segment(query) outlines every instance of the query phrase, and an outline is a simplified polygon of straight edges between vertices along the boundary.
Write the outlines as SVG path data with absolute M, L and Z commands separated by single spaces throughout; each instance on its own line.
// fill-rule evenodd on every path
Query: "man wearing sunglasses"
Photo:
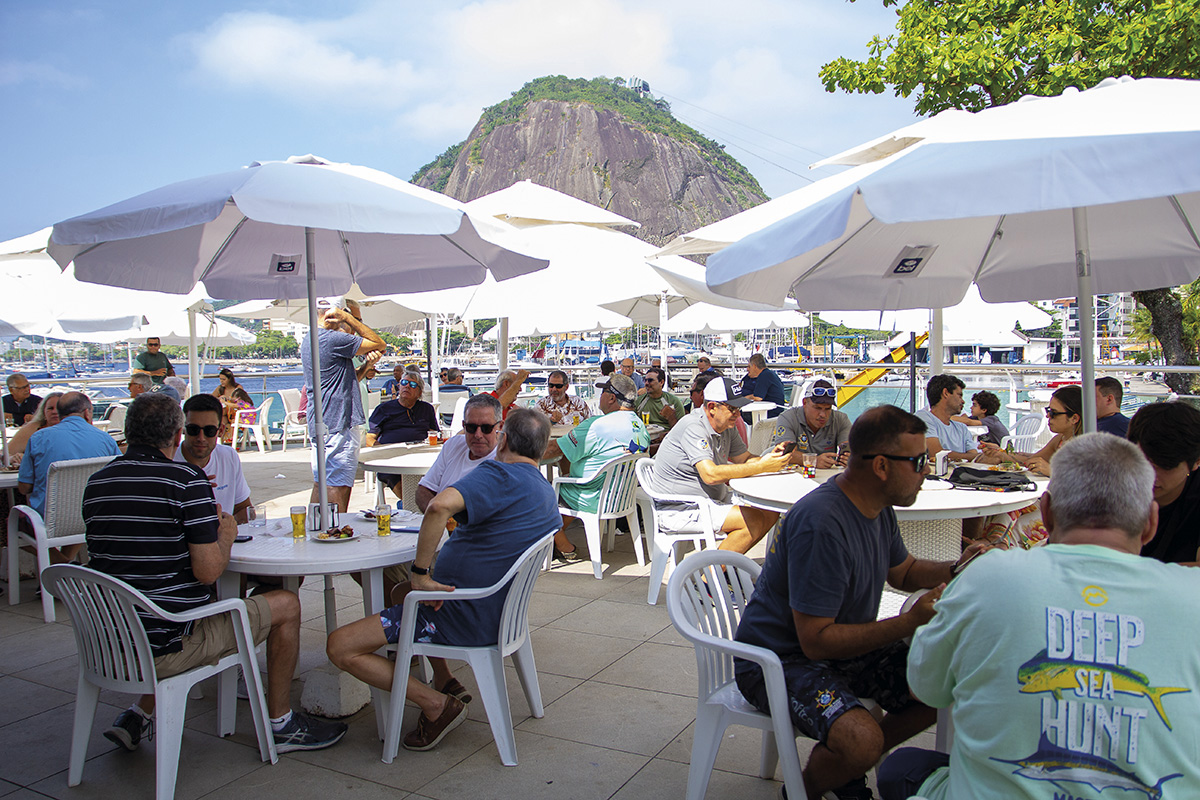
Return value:
M 480 394 L 468 399 L 464 407 L 462 434 L 449 437 L 431 468 L 419 481 L 415 498 L 418 507 L 423 514 L 428 504 L 437 494 L 469 473 L 483 462 L 495 458 L 496 449 L 503 425 L 501 404 L 489 394 Z
M 166 377 L 176 375 L 175 370 L 168 357 L 161 350 L 161 340 L 157 337 L 150 337 L 146 341 L 147 350 L 139 353 L 133 360 L 133 374 L 145 374 L 151 377 L 152 381 L 155 385 L 161 385 Z
M 846 414 L 834 409 L 837 391 L 829 381 L 819 378 L 805 389 L 801 406 L 788 409 L 776 419 L 770 443 L 771 448 L 787 442 L 795 442 L 796 446 L 791 455 L 791 463 L 802 464 L 804 454 L 817 454 L 816 468 L 829 469 L 846 464 L 848 449 L 847 445 L 851 423 Z M 839 458 L 839 449 L 843 451 Z
M 666 374 L 661 368 L 653 367 L 647 371 L 644 379 L 646 392 L 638 398 L 635 411 L 645 419 L 648 415 L 648 424 L 654 424 L 669 429 L 685 416 L 683 403 L 676 395 L 666 390 Z
M 738 641 L 770 649 L 780 656 L 793 724 L 807 737 L 818 740 L 803 774 L 809 798 L 823 797 L 829 791 L 843 800 L 871 799 L 864 776 L 884 752 L 933 724 L 936 712 L 913 699 L 907 687 L 906 668 L 908 646 L 902 641 L 934 616 L 934 604 L 946 583 L 987 545 L 978 542 L 968 548 L 958 562 L 938 563 L 913 559 L 902 542 L 893 507 L 912 505 L 928 472 L 924 422 L 895 406 L 886 405 L 869 409 L 856 420 L 848 436 L 852 456 L 845 471 L 800 499 L 789 511 L 767 554 L 762 570 L 735 636 Z M 763 671 L 756 663 L 736 659 L 735 674 L 740 691 L 757 709 L 768 711 Z M 884 581 L 903 592 L 930 589 L 907 613 L 877 621 Z M 889 713 L 880 724 L 863 706 L 860 697 L 870 697 Z
M 247 509 L 252 505 L 250 488 L 245 478 L 237 451 L 233 447 L 220 443 L 224 425 L 223 407 L 219 399 L 209 394 L 196 394 L 183 403 L 185 419 L 183 439 L 174 456 L 175 461 L 189 463 L 203 470 L 212 484 L 214 497 L 218 505 L 233 516 L 239 524 L 247 523 Z
M 565 372 L 556 370 L 550 373 L 547 381 L 548 395 L 538 400 L 535 407 L 550 418 L 551 424 L 577 424 L 591 415 L 587 403 L 581 397 L 568 395 L 569 378 Z
M 433 406 L 421 399 L 425 384 L 418 372 L 406 372 L 398 382 L 399 397 L 380 403 L 371 414 L 364 446 L 371 447 L 376 445 L 423 441 L 430 430 L 438 430 L 439 424 Z

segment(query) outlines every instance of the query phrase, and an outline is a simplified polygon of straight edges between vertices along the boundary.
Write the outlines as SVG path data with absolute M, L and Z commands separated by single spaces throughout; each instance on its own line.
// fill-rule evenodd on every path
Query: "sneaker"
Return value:
M 419 716 L 416 728 L 404 737 L 403 744 L 406 749 L 416 751 L 427 751 L 432 749 L 451 731 L 463 723 L 467 717 L 467 710 L 465 705 L 455 697 L 447 696 L 445 708 L 437 720 L 429 720 L 422 712 Z
M 277 752 L 284 753 L 300 750 L 318 750 L 330 747 L 340 741 L 347 731 L 346 723 L 322 721 L 301 712 L 294 711 L 290 720 L 282 729 L 273 731 Z
M 553 551 L 553 559 L 567 563 L 573 563 L 582 560 L 582 556 L 577 546 L 576 548 L 570 551 L 561 551 L 556 548 Z
M 455 678 L 451 678 L 439 691 L 443 693 L 454 697 L 464 704 L 471 704 L 473 697 L 465 687 Z
M 249 700 L 249 696 L 248 689 L 242 669 L 239 667 L 237 671 L 236 696 L 242 700 Z
M 137 749 L 143 736 L 149 741 L 153 739 L 154 731 L 153 719 L 147 720 L 140 714 L 130 709 L 126 709 L 119 714 L 109 729 L 103 733 L 106 738 L 128 751 L 132 752 Z
M 848 782 L 841 786 L 831 790 L 831 794 L 840 800 L 874 800 L 874 796 L 867 784 L 865 776 Z

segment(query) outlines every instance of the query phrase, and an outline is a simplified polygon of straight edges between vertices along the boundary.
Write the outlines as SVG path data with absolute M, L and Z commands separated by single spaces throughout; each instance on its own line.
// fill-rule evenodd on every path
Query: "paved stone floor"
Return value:
M 371 705 L 349 718 L 350 732 L 340 744 L 322 752 L 284 754 L 275 766 L 260 762 L 246 702 L 239 702 L 238 733 L 223 739 L 215 736 L 215 686 L 201 683 L 205 697 L 189 701 L 176 792 L 178 798 L 329 798 L 353 791 L 356 798 L 459 800 L 569 798 L 683 798 L 695 712 L 696 668 L 693 650 L 671 627 L 662 598 L 657 606 L 646 605 L 648 567 L 638 567 L 628 536 L 619 536 L 615 553 L 608 554 L 603 581 L 594 580 L 588 562 L 555 569 L 539 577 L 531 607 L 531 632 L 545 709 L 544 719 L 531 718 L 513 668 L 507 667 L 519 766 L 502 766 L 480 702 L 471 704 L 468 721 L 432 752 L 412 753 L 402 749 L 393 764 L 383 764 Z M 77 676 L 74 638 L 61 603 L 57 623 L 44 624 L 32 581 L 24 581 L 21 605 L 10 606 L 0 598 L 0 797 L 10 800 L 29 798 L 152 798 L 155 762 L 152 744 L 130 754 L 104 740 L 101 732 L 131 697 L 102 692 L 81 786 L 68 789 L 66 772 Z M 295 445 L 287 451 L 243 454 L 254 502 L 269 504 L 272 514 L 284 514 L 291 503 L 306 502 L 311 485 L 306 450 Z M 756 731 L 732 726 L 727 732 L 709 785 L 708 798 L 776 798 L 780 783 L 756 777 L 761 739 Z M 292 689 L 296 707 L 306 673 L 325 663 L 322 597 L 315 589 L 301 588 L 303 621 L 300 662 Z M 347 576 L 335 580 L 341 622 L 361 614 L 361 591 Z M 469 668 L 461 664 L 455 674 L 470 690 L 476 686 Z M 358 481 L 351 508 L 365 508 L 369 499 Z M 414 726 L 417 712 L 412 706 L 406 711 L 405 730 Z M 584 532 L 577 526 L 570 535 L 581 546 Z M 811 741 L 797 741 L 805 759 Z M 917 743 L 932 747 L 931 733 Z

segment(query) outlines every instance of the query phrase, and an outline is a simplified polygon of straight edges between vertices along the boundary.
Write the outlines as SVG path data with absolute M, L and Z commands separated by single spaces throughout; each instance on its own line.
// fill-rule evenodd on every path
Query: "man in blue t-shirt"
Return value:
M 962 380 L 953 375 L 940 374 L 932 377 L 925 387 L 929 406 L 919 410 L 915 413 L 927 426 L 927 449 L 931 460 L 941 451 L 946 449 L 949 461 L 972 461 L 979 455 L 972 435 L 966 425 L 951 418 L 961 413 L 965 404 L 963 393 L 965 386 Z
M 319 361 L 323 421 L 326 428 L 325 442 L 326 480 L 329 501 L 337 503 L 342 513 L 348 511 L 349 499 L 356 473 L 360 443 L 358 427 L 366 422 L 353 357 L 386 350 L 386 344 L 378 334 L 347 311 L 340 308 L 330 308 L 323 314 L 318 335 Z M 300 348 L 309 413 L 308 418 L 309 431 L 314 440 L 312 463 L 314 482 L 311 498 L 313 503 L 319 500 L 315 438 L 318 434 L 312 398 L 312 368 L 310 339 L 305 335 Z
M 933 604 L 959 565 L 916 560 L 908 553 L 900 537 L 893 506 L 912 506 L 926 474 L 925 427 L 919 418 L 887 404 L 868 410 L 856 420 L 849 434 L 851 458 L 846 470 L 794 504 L 766 555 L 763 569 L 735 636 L 738 641 L 769 649 L 780 655 L 794 725 L 808 737 L 819 740 L 803 773 L 810 798 L 831 790 L 843 800 L 871 797 L 863 778 L 884 752 L 933 724 L 936 712 L 911 699 L 905 677 L 907 649 L 902 640 L 933 616 Z M 906 614 L 876 621 L 884 582 L 903 591 L 933 588 Z M 769 711 L 762 670 L 756 663 L 735 660 L 736 681 L 744 696 L 761 711 Z M 864 708 L 859 698 L 868 696 L 889 712 L 882 725 Z M 987 546 L 978 542 L 967 549 L 960 564 Z
M 742 382 L 742 394 L 751 397 L 756 401 L 763 401 L 777 404 L 776 408 L 769 411 L 768 418 L 774 418 L 783 412 L 785 400 L 782 382 L 778 375 L 768 368 L 765 356 L 760 353 L 755 353 L 750 357 L 747 368 L 747 373 Z M 749 415 L 743 414 L 744 419 L 749 422 Z
M 397 604 L 378 614 L 340 628 L 328 637 L 327 653 L 334 664 L 368 684 L 390 692 L 396 664 L 375 652 L 398 639 L 403 609 L 403 596 L 409 590 L 445 590 L 489 587 L 498 581 L 527 549 L 561 524 L 553 491 L 537 466 L 549 440 L 550 425 L 546 416 L 530 409 L 515 408 L 506 417 L 496 458 L 479 464 L 470 473 L 434 497 L 426 508 L 413 564 L 411 585 L 399 586 L 390 601 Z M 416 641 L 476 646 L 496 643 L 506 590 L 485 599 L 417 606 Z M 441 659 L 432 659 L 434 675 L 433 687 L 410 676 L 405 696 L 422 709 L 416 728 L 402 739 L 406 749 L 423 751 L 434 748 L 448 732 L 464 722 L 470 696 Z M 437 546 L 451 516 L 459 524 L 437 557 L 435 576 L 430 574 Z

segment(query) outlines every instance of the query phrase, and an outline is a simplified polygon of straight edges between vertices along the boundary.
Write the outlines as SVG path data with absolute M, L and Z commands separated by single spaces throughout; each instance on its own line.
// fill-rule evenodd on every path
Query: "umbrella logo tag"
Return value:
M 936 250 L 938 246 L 905 246 L 890 265 L 886 274 L 889 276 L 902 277 L 916 276 L 925 265 Z
M 300 255 L 282 255 L 276 254 L 272 256 L 269 274 L 283 276 L 294 274 L 301 259 Z

